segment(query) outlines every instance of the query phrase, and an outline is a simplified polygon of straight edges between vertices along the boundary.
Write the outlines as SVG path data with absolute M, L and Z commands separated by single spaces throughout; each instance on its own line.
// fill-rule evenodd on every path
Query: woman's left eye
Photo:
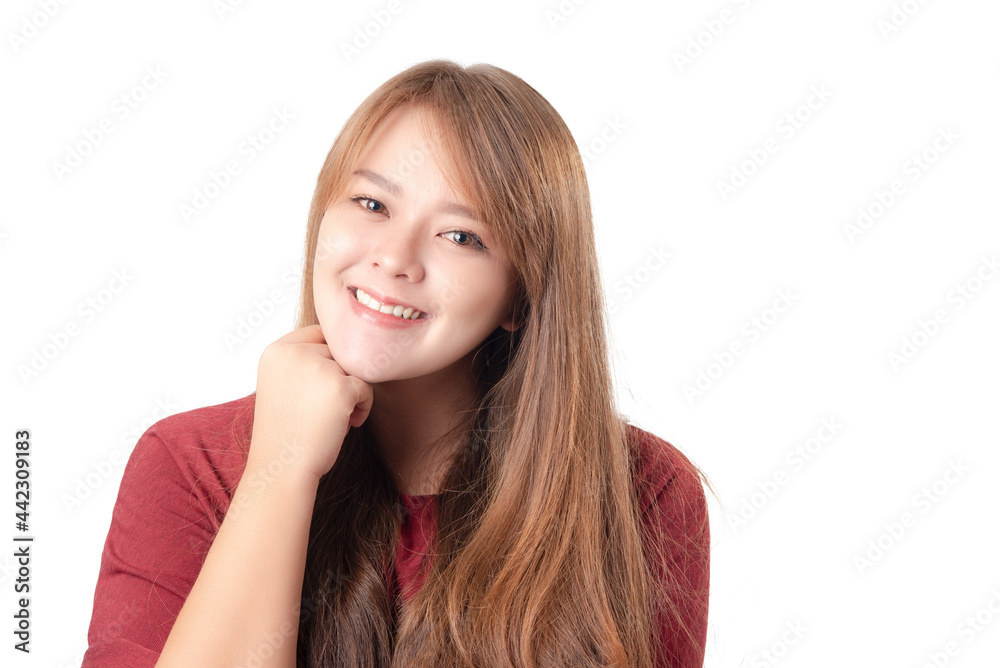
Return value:
M 445 236 L 450 236 L 457 245 L 464 246 L 471 246 L 487 250 L 486 247 L 478 236 L 471 232 L 460 230 L 455 230 L 444 233 Z

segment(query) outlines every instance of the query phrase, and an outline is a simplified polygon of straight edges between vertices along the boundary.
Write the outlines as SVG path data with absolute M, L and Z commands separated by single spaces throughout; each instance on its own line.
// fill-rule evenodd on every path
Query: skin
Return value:
M 320 225 L 313 286 L 318 321 L 331 355 L 347 375 L 367 381 L 373 389 L 373 403 L 367 420 L 381 442 L 383 458 L 396 475 L 398 488 L 409 495 L 437 493 L 442 461 L 458 444 L 434 442 L 474 406 L 473 369 L 475 351 L 495 328 L 514 329 L 511 310 L 517 279 L 484 222 L 480 221 L 460 194 L 451 188 L 436 156 L 443 150 L 434 137 L 426 135 L 421 120 L 422 109 L 404 106 L 387 116 L 362 153 L 344 192 L 331 202 Z M 359 316 L 350 286 L 383 295 L 389 303 L 405 302 L 428 314 L 404 328 L 387 327 Z M 487 247 L 480 249 L 476 237 Z

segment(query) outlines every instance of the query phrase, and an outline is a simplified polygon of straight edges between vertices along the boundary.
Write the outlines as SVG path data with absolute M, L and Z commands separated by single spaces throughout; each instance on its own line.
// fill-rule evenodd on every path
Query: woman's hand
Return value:
M 338 457 L 349 426 L 358 427 L 366 420 L 372 407 L 373 395 L 371 386 L 363 380 L 347 375 L 332 357 L 319 325 L 311 325 L 288 333 L 267 346 L 261 356 L 258 369 L 255 412 L 247 467 L 274 476 L 284 473 L 309 476 L 317 480 L 332 468 Z

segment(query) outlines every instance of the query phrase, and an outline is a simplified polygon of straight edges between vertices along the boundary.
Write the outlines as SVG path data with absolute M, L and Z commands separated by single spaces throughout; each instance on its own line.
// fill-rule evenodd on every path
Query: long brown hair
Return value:
M 499 328 L 479 350 L 491 361 L 479 381 L 481 402 L 460 427 L 464 446 L 456 452 L 436 501 L 437 530 L 424 584 L 403 607 L 392 597 L 389 582 L 402 515 L 399 494 L 365 427 L 350 428 L 337 462 L 320 483 L 309 540 L 298 643 L 299 666 L 649 666 L 656 660 L 653 619 L 663 604 L 674 614 L 689 589 L 676 582 L 665 604 L 654 600 L 665 584 L 654 581 L 649 562 L 660 557 L 645 548 L 625 422 L 615 408 L 606 339 L 606 313 L 595 248 L 587 182 L 579 150 L 561 117 L 535 89 L 509 72 L 483 63 L 465 68 L 448 60 L 422 62 L 391 78 L 367 98 L 345 123 L 320 172 L 309 215 L 298 327 L 317 323 L 312 287 L 319 226 L 327 206 L 342 193 L 357 158 L 383 118 L 402 104 L 431 110 L 456 187 L 492 230 L 520 283 L 515 307 L 520 325 L 513 333 Z M 677 630 L 697 642 L 687 628 Z

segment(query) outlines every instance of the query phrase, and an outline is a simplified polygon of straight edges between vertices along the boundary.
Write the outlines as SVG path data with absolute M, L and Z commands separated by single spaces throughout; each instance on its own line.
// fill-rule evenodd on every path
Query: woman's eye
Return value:
M 374 213 L 386 213 L 386 206 L 377 200 L 363 196 L 351 198 L 351 200 L 367 211 Z
M 472 233 L 460 230 L 456 230 L 454 231 L 446 232 L 445 235 L 450 237 L 457 245 L 466 246 L 472 246 L 486 250 L 485 246 L 479 238 L 479 237 Z

